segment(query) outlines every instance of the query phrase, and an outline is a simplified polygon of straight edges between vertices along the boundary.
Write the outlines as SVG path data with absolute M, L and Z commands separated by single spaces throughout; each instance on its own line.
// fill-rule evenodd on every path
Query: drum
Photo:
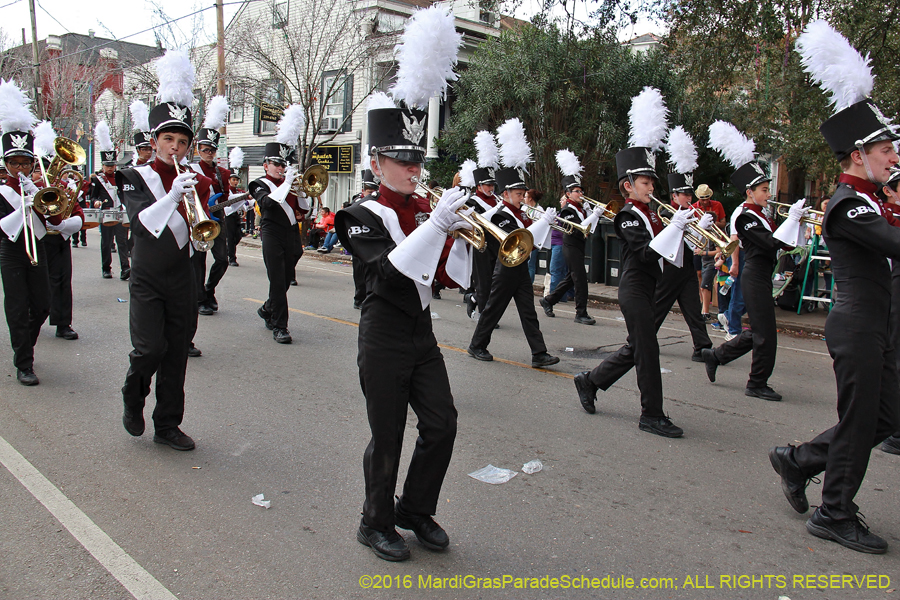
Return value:
M 121 211 L 118 209 L 104 209 L 100 211 L 100 221 L 102 225 L 106 227 L 118 225 L 121 221 Z
M 130 221 L 127 212 L 123 207 L 121 211 L 122 223 L 123 227 L 128 228 L 130 227 Z
M 83 209 L 84 215 L 84 221 L 82 229 L 90 229 L 94 228 L 99 227 L 100 223 L 100 209 L 86 208 Z

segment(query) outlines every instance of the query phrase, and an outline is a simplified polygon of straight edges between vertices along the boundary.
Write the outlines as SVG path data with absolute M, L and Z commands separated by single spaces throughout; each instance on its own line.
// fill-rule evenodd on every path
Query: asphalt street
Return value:
M 204 355 L 188 362 L 184 430 L 198 442 L 195 452 L 179 452 L 153 443 L 148 398 L 148 433 L 134 439 L 122 429 L 120 391 L 128 364 L 128 290 L 114 258 L 113 280 L 100 278 L 99 235 L 92 230 L 87 247 L 73 250 L 76 342 L 61 340 L 47 324 L 36 347 L 37 388 L 17 384 L 6 327 L 0 328 L 5 367 L 0 376 L 0 599 L 116 599 L 509 598 L 865 599 L 887 597 L 900 585 L 900 519 L 897 514 L 898 458 L 875 450 L 858 501 L 867 522 L 892 545 L 886 556 L 862 555 L 806 534 L 805 518 L 790 509 L 765 453 L 771 446 L 804 441 L 835 422 L 835 384 L 824 341 L 781 336 L 772 386 L 785 396 L 780 404 L 744 397 L 749 356 L 720 369 L 717 384 L 708 383 L 702 364 L 690 362 L 690 339 L 681 317 L 672 314 L 660 334 L 666 410 L 686 437 L 668 440 L 638 430 L 639 398 L 633 372 L 599 397 L 595 416 L 581 410 L 571 375 L 594 366 L 624 341 L 627 330 L 618 310 L 591 307 L 597 326 L 575 325 L 573 304 L 557 304 L 555 320 L 538 313 L 548 347 L 562 362 L 544 371 L 530 368 L 530 356 L 514 307 L 509 308 L 489 348 L 496 358 L 492 363 L 477 362 L 464 353 L 474 328 L 453 289 L 431 304 L 459 415 L 459 434 L 436 518 L 450 534 L 451 547 L 441 554 L 427 550 L 406 531 L 413 558 L 403 563 L 384 563 L 355 540 L 363 497 L 362 454 L 370 435 L 356 367 L 357 311 L 353 309 L 350 266 L 304 256 L 297 268 L 300 285 L 289 290 L 291 345 L 277 345 L 255 312 L 268 291 L 259 249 L 238 248 L 239 268 L 230 268 L 218 290 L 219 313 L 201 318 L 195 342 Z M 467 476 L 488 464 L 519 471 L 511 481 L 493 486 Z M 402 462 L 405 468 L 415 440 L 415 416 L 410 412 Z M 543 470 L 530 476 L 520 471 L 523 463 L 542 460 Z M 250 502 L 259 493 L 272 503 L 268 510 Z M 820 485 L 810 485 L 811 504 L 820 500 Z

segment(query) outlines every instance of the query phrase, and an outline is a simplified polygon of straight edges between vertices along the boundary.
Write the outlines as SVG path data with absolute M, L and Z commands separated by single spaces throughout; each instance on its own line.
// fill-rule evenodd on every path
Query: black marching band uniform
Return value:
M 189 345 L 196 329 L 197 287 L 191 260 L 192 246 L 190 228 L 181 198 L 170 192 L 177 175 L 176 166 L 165 163 L 158 155 L 152 163 L 119 171 L 118 180 L 123 191 L 134 235 L 133 265 L 130 286 L 130 306 L 129 323 L 133 348 L 129 356 L 130 364 L 122 390 L 124 405 L 123 424 L 131 435 L 140 436 L 144 429 L 143 409 L 152 378 L 156 374 L 156 406 L 153 412 L 155 431 L 154 442 L 167 444 L 178 450 L 192 450 L 195 443 L 179 429 L 184 413 L 184 385 Z M 187 135 L 189 147 L 193 134 L 189 107 L 180 106 L 172 102 L 163 102 L 150 111 L 151 130 L 155 138 L 168 130 Z M 194 188 L 204 206 L 208 201 L 212 182 L 205 177 L 192 174 L 197 181 Z
M 500 243 L 494 236 L 488 235 L 485 251 L 473 253 L 472 285 L 465 300 L 468 316 L 472 317 L 477 309 L 479 316 L 485 310 L 490 292 L 492 279 L 496 266 Z M 474 168 L 473 175 L 476 186 L 475 192 L 467 202 L 477 213 L 484 215 L 495 208 L 499 202 L 493 193 L 486 193 L 481 186 L 497 186 L 493 168 Z
M 243 223 L 245 215 L 253 212 L 252 201 L 248 200 L 235 206 L 225 208 L 226 216 L 226 231 L 228 246 L 228 252 L 229 266 L 235 267 L 239 266 L 236 257 L 236 251 L 237 247 L 244 235 Z M 245 194 L 247 191 L 239 187 L 240 181 L 240 177 L 237 170 L 234 170 L 229 177 L 229 186 L 231 191 L 229 199 L 233 199 L 236 196 Z M 236 169 L 233 165 L 231 169 Z
M 260 229 L 263 257 L 269 282 L 268 299 L 258 311 L 259 316 L 264 319 L 267 327 L 273 331 L 273 338 L 280 343 L 291 343 L 292 339 L 288 327 L 288 309 L 287 292 L 294 277 L 296 264 L 304 253 L 297 219 L 309 211 L 309 204 L 305 196 L 299 197 L 288 191 L 293 182 L 289 179 L 277 181 L 265 175 L 249 184 L 249 190 L 261 212 Z M 285 165 L 294 160 L 291 147 L 272 141 L 265 146 L 265 161 Z
M 354 286 L 353 308 L 360 309 L 365 298 L 366 292 L 364 264 L 356 257 L 351 255 Z M 378 190 L 379 185 L 371 169 L 364 169 L 362 172 L 362 192 L 353 198 L 352 203 L 353 204 L 366 200 Z
M 341 242 L 363 265 L 366 289 L 359 322 L 358 365 L 372 436 L 364 454 L 365 500 L 357 539 L 385 560 L 404 560 L 410 556 L 405 541 L 396 533 L 395 526 L 414 530 L 419 540 L 430 549 L 443 550 L 450 542 L 446 534 L 430 517 L 436 513 L 439 494 L 451 458 L 456 432 L 457 417 L 445 364 L 433 332 L 430 308 L 432 281 L 436 279 L 449 288 L 469 281 L 470 269 L 467 249 L 462 240 L 453 240 L 427 222 L 431 211 L 428 201 L 415 195 L 405 196 L 390 189 L 383 178 L 377 194 L 336 213 L 335 228 Z M 394 160 L 423 163 L 425 150 L 420 143 L 424 135 L 426 114 L 418 110 L 386 108 L 368 111 L 369 140 L 375 160 Z M 416 413 L 419 433 L 402 492 L 395 509 L 394 498 L 408 407 Z M 410 117 L 421 129 L 404 128 L 402 118 Z M 413 262 L 412 269 L 399 270 Z
M 127 280 L 130 274 L 128 229 L 119 222 L 114 225 L 108 226 L 101 223 L 101 265 L 103 278 L 111 278 L 112 252 L 112 245 L 115 243 L 120 264 L 120 279 Z M 101 171 L 91 175 L 88 181 L 89 188 L 86 194 L 90 205 L 94 206 L 97 201 L 101 202 L 100 210 L 121 209 L 123 204 L 119 197 L 115 175 L 108 176 Z M 113 150 L 101 152 L 101 163 L 106 166 L 116 166 L 117 152 Z M 129 212 L 129 221 L 131 216 Z

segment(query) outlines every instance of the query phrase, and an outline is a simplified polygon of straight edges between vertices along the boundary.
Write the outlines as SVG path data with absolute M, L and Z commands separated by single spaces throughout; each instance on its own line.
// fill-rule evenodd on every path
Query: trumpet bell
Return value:
M 220 227 L 217 222 L 210 220 L 203 220 L 198 223 L 192 228 L 191 233 L 193 239 L 199 242 L 211 242 L 220 234 Z
M 532 251 L 534 244 L 532 233 L 526 229 L 520 228 L 505 236 L 501 241 L 500 250 L 498 255 L 498 259 L 505 267 L 516 267 L 528 260 Z
M 33 209 L 46 216 L 56 216 L 62 214 L 66 209 L 69 203 L 67 194 L 61 189 L 57 187 L 50 187 L 39 190 L 35 195 L 33 201 Z
M 329 174 L 327 168 L 319 164 L 315 164 L 306 169 L 300 178 L 300 187 L 309 197 L 316 198 L 321 196 L 325 191 L 329 184 Z

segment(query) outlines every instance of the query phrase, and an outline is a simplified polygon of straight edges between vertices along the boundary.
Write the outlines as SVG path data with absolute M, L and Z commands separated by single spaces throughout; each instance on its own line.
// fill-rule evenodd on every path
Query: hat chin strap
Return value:
M 861 158 L 866 171 L 869 181 L 875 184 L 879 184 L 884 183 L 877 180 L 876 179 L 869 163 L 865 149 L 862 141 L 859 141 L 855 144 L 860 153 Z
M 375 157 L 376 165 L 379 171 L 382 175 L 380 178 L 381 184 L 383 185 L 392 191 L 400 195 L 405 195 L 392 185 L 387 180 L 384 176 L 384 171 L 381 166 L 380 161 L 380 156 L 376 151 Z

